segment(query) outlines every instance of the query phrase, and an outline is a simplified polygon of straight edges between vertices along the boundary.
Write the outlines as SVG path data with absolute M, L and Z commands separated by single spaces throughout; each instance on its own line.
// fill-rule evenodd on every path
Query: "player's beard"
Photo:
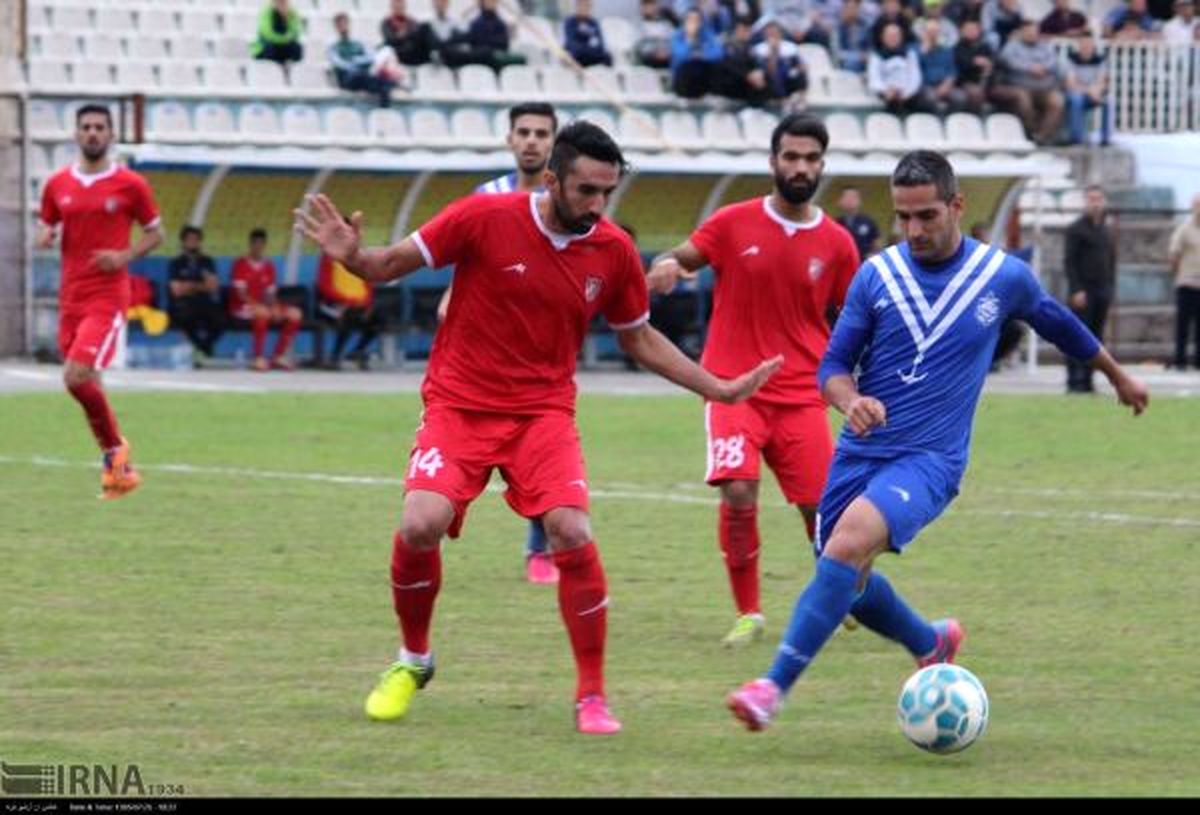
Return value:
M 90 162 L 94 162 L 98 161 L 104 157 L 108 150 L 108 145 L 102 142 L 98 143 L 85 142 L 81 147 L 81 151 L 84 157 Z
M 775 186 L 782 198 L 790 204 L 798 206 L 809 202 L 815 194 L 820 180 L 819 176 L 811 180 L 803 176 L 797 181 L 790 181 L 783 175 L 775 173 Z
M 542 173 L 545 169 L 547 162 L 546 158 L 540 157 L 534 158 L 519 157 L 518 161 L 518 169 L 524 175 L 528 176 Z
M 558 221 L 568 232 L 578 235 L 586 234 L 595 224 L 597 219 L 593 219 L 590 215 L 574 217 L 557 196 L 551 194 L 551 200 Z

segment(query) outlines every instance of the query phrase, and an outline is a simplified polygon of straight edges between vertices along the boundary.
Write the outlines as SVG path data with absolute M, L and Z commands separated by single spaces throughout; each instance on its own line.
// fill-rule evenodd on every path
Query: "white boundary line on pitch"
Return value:
M 249 468 L 205 466 L 180 463 L 138 465 L 144 471 L 206 476 L 236 477 L 266 480 L 279 480 L 395 487 L 403 488 L 403 479 L 397 477 L 344 475 L 320 473 L 261 470 Z M 955 514 L 1084 521 L 1129 525 L 1149 524 L 1185 528 L 1200 528 L 1200 518 L 1136 515 L 1125 513 L 1090 511 L 1063 512 L 1059 511 L 1001 509 L 970 509 L 956 508 Z M 650 501 L 695 505 L 716 506 L 719 500 L 710 496 L 681 494 L 676 492 L 650 492 L 623 481 L 620 486 L 627 489 L 588 489 L 591 497 L 615 500 Z M 9 464 L 64 468 L 96 468 L 96 462 L 76 462 L 45 456 L 34 456 L 27 458 L 0 455 L 0 464 Z M 788 507 L 784 502 L 772 501 L 766 505 L 778 508 Z M 491 484 L 486 491 L 501 492 L 501 487 Z
M 186 382 L 158 378 L 127 380 L 118 373 L 107 372 L 105 376 L 105 385 L 121 389 L 129 388 L 138 389 L 145 387 L 155 389 L 197 392 L 269 393 L 270 389 L 262 387 L 227 384 Z M 41 382 L 57 381 L 61 380 L 61 375 L 37 371 L 27 371 L 9 368 L 2 368 L 0 374 L 15 378 Z

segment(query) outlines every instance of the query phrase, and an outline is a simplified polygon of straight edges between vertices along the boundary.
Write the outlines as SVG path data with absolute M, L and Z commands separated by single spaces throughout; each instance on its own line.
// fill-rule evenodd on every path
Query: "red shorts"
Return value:
M 101 371 L 110 364 L 116 351 L 118 338 L 125 323 L 124 310 L 114 307 L 97 307 L 85 310 L 64 310 L 60 313 L 58 338 L 60 353 L 64 359 Z
M 572 416 L 561 413 L 516 416 L 463 410 L 442 406 L 427 406 L 415 437 L 405 481 L 406 491 L 427 490 L 447 497 L 454 504 L 455 516 L 448 535 L 459 537 L 468 505 L 485 489 L 494 468 L 498 468 L 507 484 L 505 498 L 515 512 L 527 518 L 539 517 L 551 509 L 567 506 L 588 510 L 586 473 L 578 431 Z
M 760 451 L 776 477 L 788 503 L 814 506 L 818 504 L 824 487 L 833 453 L 833 444 L 825 405 L 784 406 L 751 399 L 734 405 L 709 402 L 705 408 L 707 443 L 707 469 L 705 479 L 712 486 L 728 480 L 758 481 Z

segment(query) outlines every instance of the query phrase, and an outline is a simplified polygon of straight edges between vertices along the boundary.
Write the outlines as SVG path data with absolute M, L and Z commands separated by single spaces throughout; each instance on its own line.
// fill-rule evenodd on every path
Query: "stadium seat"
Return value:
M 700 150 L 708 146 L 700 132 L 696 119 L 690 112 L 673 110 L 663 112 L 660 122 L 663 135 L 673 148 L 688 150 Z
M 837 100 L 840 105 L 850 107 L 881 107 L 881 102 L 867 91 L 862 76 L 853 72 L 841 70 L 834 70 L 829 78 L 830 95 Z
M 875 112 L 868 115 L 865 121 L 864 134 L 866 143 L 872 148 L 886 150 L 905 150 L 909 145 L 905 138 L 901 121 L 895 116 L 889 113 Z
M 650 150 L 663 150 L 665 146 L 658 129 L 658 123 L 652 112 L 627 108 L 621 112 L 618 120 L 619 142 L 623 148 Z
M 582 77 L 582 86 L 584 94 L 592 99 L 610 102 L 622 100 L 623 94 L 619 73 L 613 68 L 601 65 L 597 65 L 586 68 Z
M 249 40 L 243 37 L 225 35 L 214 40 L 214 57 L 218 59 L 231 60 L 241 60 L 250 57 L 250 47 Z
M 208 59 L 210 55 L 207 42 L 199 36 L 184 35 L 177 38 L 173 38 L 171 42 L 171 51 L 173 59 L 203 60 Z
M 204 86 L 217 94 L 238 94 L 245 91 L 245 84 L 243 80 L 240 65 L 235 62 L 224 60 L 213 60 L 204 63 L 203 68 Z
M 598 108 L 589 108 L 580 111 L 574 118 L 579 119 L 586 120 L 598 126 L 611 136 L 616 137 L 618 133 L 617 123 L 612 114 L 605 110 Z
M 414 94 L 417 98 L 428 101 L 452 101 L 458 98 L 458 90 L 455 80 L 454 72 L 450 69 L 440 65 L 429 64 L 416 67 L 416 78 Z
M 328 145 L 330 140 L 325 135 L 318 110 L 311 105 L 303 104 L 288 104 L 282 111 L 280 119 L 282 130 L 285 137 L 296 144 L 309 145 Z
M 579 75 L 575 70 L 561 66 L 544 67 L 541 72 L 541 84 L 547 100 L 556 103 L 566 103 L 583 101 L 589 97 L 582 90 Z
M 334 87 L 327 68 L 321 64 L 300 63 L 291 66 L 288 78 L 290 87 L 305 96 L 327 96 L 331 97 L 339 95 L 340 91 Z
M 149 122 L 147 138 L 153 141 L 161 140 L 168 141 L 189 139 L 193 137 L 191 123 L 187 108 L 183 104 L 173 101 L 165 101 L 153 104 L 150 109 Z
M 946 139 L 943 132 L 941 119 L 929 113 L 913 113 L 904 120 L 904 134 L 909 145 L 919 145 L 924 148 L 939 150 L 946 148 Z M 870 114 L 874 116 L 882 114 Z
M 529 66 L 521 65 L 512 65 L 504 68 L 500 75 L 500 90 L 502 95 L 511 100 L 518 100 L 523 101 L 538 97 L 541 93 L 541 89 L 537 69 Z
M 815 80 L 831 76 L 834 71 L 828 52 L 824 46 L 811 43 L 803 43 L 798 46 L 809 76 L 811 88 Z
M 97 33 L 81 39 L 85 47 L 86 57 L 89 61 L 107 61 L 114 62 L 123 60 L 126 56 L 121 41 L 115 36 L 105 33 Z
M 492 134 L 492 126 L 482 109 L 471 107 L 460 107 L 452 113 L 450 123 L 451 135 L 456 146 L 472 148 L 493 148 L 501 141 Z
M 492 119 L 493 125 L 492 129 L 494 133 L 499 134 L 502 139 L 509 133 L 511 125 L 507 108 L 499 108 L 494 113 Z M 560 112 L 559 117 L 563 116 Z
M 58 30 L 36 36 L 34 52 L 37 59 L 44 60 L 62 59 L 67 60 L 75 59 L 80 56 L 79 39 L 76 34 Z
M 472 101 L 494 101 L 499 91 L 495 73 L 488 66 L 478 65 L 465 65 L 458 70 L 458 78 L 459 98 Z
M 444 114 L 440 111 L 427 108 L 411 111 L 409 124 L 413 141 L 423 145 L 439 147 L 449 146 L 452 142 L 448 123 Z
M 153 61 L 157 62 L 166 60 L 168 56 L 166 40 L 161 36 L 151 34 L 132 36 L 126 39 L 126 52 L 129 58 L 133 60 Z
M 829 133 L 831 146 L 843 151 L 847 150 L 852 151 L 865 149 L 867 144 L 863 134 L 861 123 L 853 114 L 842 112 L 835 112 L 825 117 L 825 124 Z
M 287 84 L 286 77 L 283 70 L 279 64 L 269 60 L 253 60 L 245 63 L 246 73 L 246 84 L 253 94 L 272 95 L 287 90 Z
M 614 59 L 615 64 L 629 61 L 629 57 L 637 38 L 636 33 L 631 22 L 623 17 L 607 16 L 600 20 L 600 26 L 606 47 L 608 48 Z
M 258 11 L 253 9 L 237 9 L 233 10 L 226 10 L 222 15 L 222 25 L 220 30 L 226 35 L 242 37 L 248 43 L 255 37 L 258 19 Z M 209 29 L 215 32 L 217 29 Z
M 190 7 L 180 13 L 179 19 L 181 32 L 192 37 L 213 36 L 221 32 L 221 17 L 217 12 L 196 7 Z M 209 3 L 210 7 L 217 5 Z M 252 32 L 247 36 L 252 36 Z
M 956 149 L 975 150 L 986 149 L 987 143 L 982 121 L 978 116 L 968 113 L 953 113 L 946 118 L 945 122 L 947 146 Z
M 69 137 L 69 130 L 64 126 L 63 121 L 60 117 L 58 107 L 55 103 L 44 100 L 34 99 L 29 101 L 29 126 L 31 135 L 34 139 L 49 140 L 57 140 Z
M 328 109 L 325 120 L 325 132 L 331 142 L 338 146 L 351 147 L 360 147 L 367 146 L 371 139 L 368 135 L 362 114 L 355 108 L 339 105 Z
M 122 92 L 151 93 L 155 92 L 159 84 L 153 69 L 153 64 L 148 62 L 123 60 L 115 62 L 115 87 Z
M 73 88 L 69 65 L 61 60 L 46 60 L 40 59 L 29 63 L 29 86 L 34 90 L 48 92 L 70 92 Z
M 197 63 L 191 62 L 169 61 L 159 63 L 159 81 L 162 88 L 167 89 L 173 92 L 189 93 L 198 91 L 201 87 Z
M 996 149 L 1024 151 L 1032 149 L 1034 145 L 1026 138 L 1023 126 L 1020 120 L 1015 115 L 1008 113 L 994 113 L 987 117 L 986 126 L 986 131 L 989 147 Z
M 91 32 L 93 28 L 90 8 L 76 5 L 58 5 L 51 8 L 51 25 L 54 31 L 62 33 Z
M 137 30 L 146 36 L 159 37 L 172 36 L 177 30 L 177 21 L 176 14 L 168 9 L 157 7 L 144 7 L 138 13 Z
M 732 113 L 721 111 L 708 111 L 703 114 L 701 124 L 704 145 L 721 150 L 740 151 L 744 150 L 747 146 L 737 119 Z
M 94 25 L 96 31 L 122 35 L 135 31 L 136 27 L 133 10 L 124 8 L 115 8 L 110 4 L 101 4 L 97 3 L 95 7 L 95 20 Z
M 741 111 L 740 115 L 745 142 L 751 149 L 762 150 L 768 150 L 772 133 L 778 122 L 777 117 L 771 113 L 760 109 L 746 108 Z
M 670 98 L 664 90 L 663 83 L 659 73 L 654 69 L 644 66 L 631 66 L 624 69 L 625 79 L 625 96 L 629 101 L 652 104 L 664 102 Z
M 249 102 L 241 107 L 238 113 L 237 120 L 239 133 L 249 141 L 253 141 L 270 143 L 283 141 L 278 116 L 270 106 L 259 102 Z
M 102 92 L 111 93 L 113 89 L 114 75 L 114 64 L 110 62 L 75 61 L 71 67 L 72 81 L 76 88 L 98 93 Z
M 561 25 L 544 17 L 533 15 L 527 15 L 518 21 L 512 40 L 515 43 L 527 43 L 542 48 L 549 47 L 551 43 L 562 45 L 563 38 Z
M 393 109 L 372 109 L 367 116 L 367 123 L 368 135 L 388 146 L 410 143 L 411 137 L 407 121 L 402 113 Z

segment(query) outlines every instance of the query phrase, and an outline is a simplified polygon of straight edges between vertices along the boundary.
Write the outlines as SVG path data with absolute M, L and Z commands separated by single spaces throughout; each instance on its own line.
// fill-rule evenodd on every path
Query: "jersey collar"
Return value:
M 561 251 L 567 248 L 571 242 L 589 237 L 594 233 L 595 225 L 583 234 L 571 234 L 554 232 L 546 227 L 541 218 L 536 202 L 549 193 L 542 192 L 540 193 L 531 193 L 529 197 L 529 203 L 531 215 L 537 227 L 552 244 L 556 250 Z
M 813 206 L 816 214 L 807 222 L 795 221 L 785 218 L 776 212 L 771 205 L 769 195 L 763 197 L 763 209 L 766 215 L 781 226 L 785 231 L 788 237 L 792 237 L 798 230 L 807 230 L 816 228 L 821 222 L 824 216 L 823 212 L 819 207 Z
M 110 162 L 109 166 L 106 170 L 93 174 L 85 174 L 77 163 L 72 165 L 70 170 L 73 177 L 86 188 L 102 180 L 114 176 L 119 169 L 119 165 L 115 162 Z

